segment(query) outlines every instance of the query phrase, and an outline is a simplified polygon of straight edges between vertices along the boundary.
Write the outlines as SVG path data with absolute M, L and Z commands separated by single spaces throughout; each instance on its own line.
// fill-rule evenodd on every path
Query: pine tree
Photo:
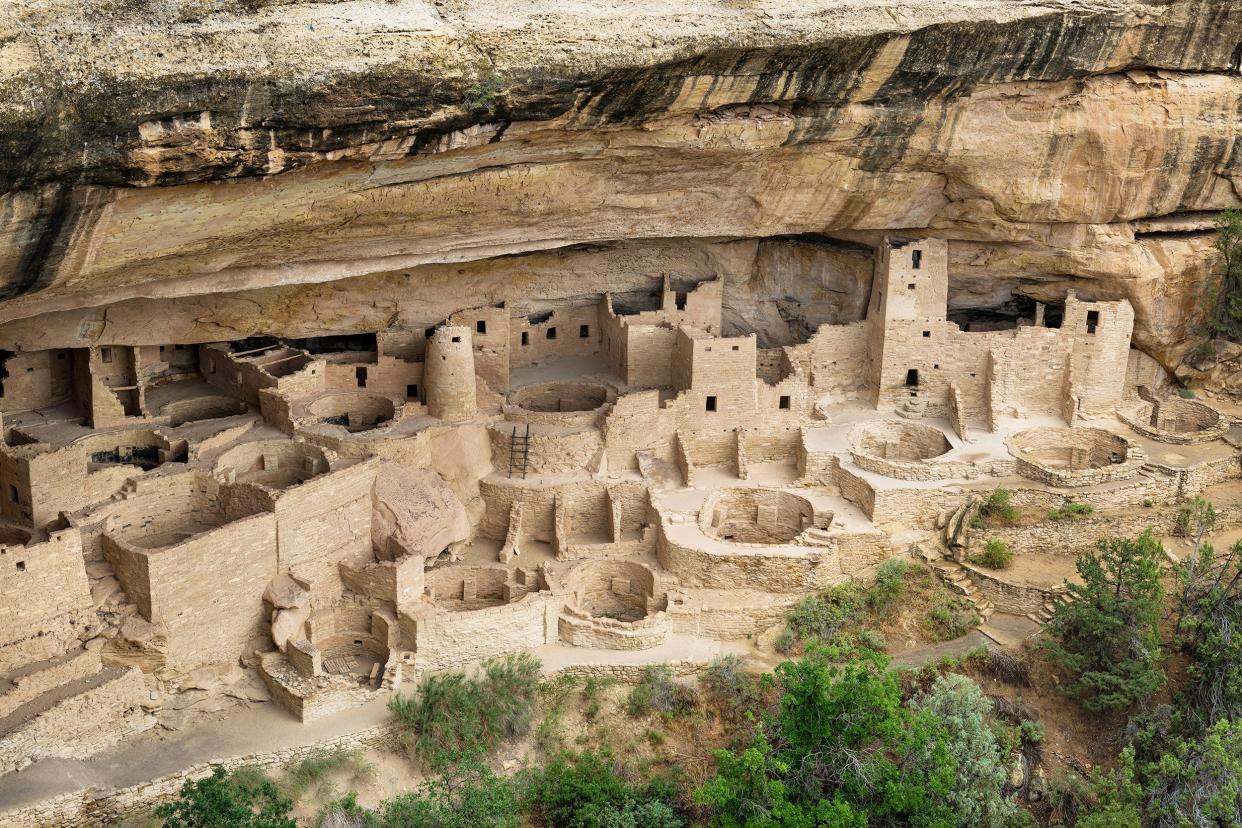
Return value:
M 1163 571 L 1164 548 L 1149 530 L 1136 539 L 1109 539 L 1098 542 L 1096 551 L 1079 556 L 1075 566 L 1084 583 L 1067 585 L 1071 601 L 1059 605 L 1049 624 L 1047 646 L 1052 656 L 1074 676 L 1061 691 L 1079 699 L 1089 711 L 1124 710 L 1150 698 L 1164 683 L 1158 626 L 1164 592 L 1160 579 Z

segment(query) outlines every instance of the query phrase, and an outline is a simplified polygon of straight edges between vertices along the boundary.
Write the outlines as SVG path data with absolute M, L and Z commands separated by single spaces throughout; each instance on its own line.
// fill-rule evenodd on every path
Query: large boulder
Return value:
M 471 526 L 465 507 L 449 485 L 436 472 L 426 469 L 412 469 L 387 461 L 381 465 L 375 480 L 372 519 L 372 542 L 377 555 L 383 559 L 392 560 L 403 555 L 437 556 L 446 546 L 469 538 Z

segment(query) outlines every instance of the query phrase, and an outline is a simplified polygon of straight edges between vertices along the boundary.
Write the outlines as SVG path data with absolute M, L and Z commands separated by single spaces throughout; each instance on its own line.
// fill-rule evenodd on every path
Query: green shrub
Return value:
M 416 792 L 401 794 L 383 803 L 379 810 L 379 824 L 362 822 L 364 828 L 424 828 L 517 828 L 524 824 L 519 787 L 515 781 L 498 776 L 484 763 L 476 760 L 467 760 L 447 765 L 442 774 L 421 784 Z
M 848 582 L 832 587 L 818 595 L 809 596 L 794 607 L 788 618 L 788 626 L 798 639 L 819 639 L 828 643 L 846 628 L 863 622 L 868 601 L 866 592 L 856 583 Z
M 972 524 L 975 528 L 983 528 L 989 525 L 1003 525 L 1012 523 L 1018 519 L 1019 513 L 1016 507 L 1012 504 L 1010 491 L 1004 488 L 997 488 L 990 493 L 981 506 Z
M 264 777 L 241 780 L 230 777 L 222 767 L 216 767 L 210 776 L 183 783 L 177 799 L 156 807 L 155 816 L 163 820 L 162 828 L 297 828 L 295 820 L 290 815 L 293 805 L 291 800 L 283 796 L 272 782 Z
M 1151 499 L 1144 499 L 1141 504 L 1143 508 L 1152 508 L 1154 504 Z
M 1013 553 L 1005 543 L 998 539 L 988 539 L 985 544 L 983 552 L 973 558 L 973 562 L 986 568 L 996 570 L 1008 568 L 1012 564 Z
M 938 601 L 928 610 L 926 625 L 930 637 L 936 641 L 947 641 L 959 638 L 978 626 L 981 620 L 975 607 L 968 601 L 962 598 L 945 596 Z
M 528 773 L 526 780 L 525 801 L 537 824 L 554 828 L 680 828 L 686 824 L 672 806 L 674 790 L 665 780 L 637 778 L 610 754 L 587 751 L 579 755 L 561 755 L 541 769 Z
M 666 665 L 652 665 L 644 668 L 641 681 L 631 690 L 626 701 L 626 710 L 631 716 L 640 717 L 655 712 L 677 716 L 686 715 L 696 710 L 698 700 L 697 694 L 693 688 L 677 682 L 671 668 Z
M 798 639 L 794 632 L 787 626 L 772 640 L 772 647 L 779 653 L 789 655 L 794 649 L 798 643 Z
M 1182 387 L 1177 390 L 1178 396 L 1184 399 L 1194 399 L 1196 396 L 1195 392 L 1189 388 Z
M 758 684 L 755 678 L 745 671 L 743 659 L 735 654 L 726 654 L 714 657 L 698 678 L 707 699 L 722 712 L 733 717 L 739 716 L 751 708 L 758 700 Z
M 328 777 L 334 773 L 347 772 L 351 783 L 360 783 L 373 778 L 376 770 L 374 765 L 367 761 L 359 748 L 340 748 L 320 750 L 303 759 L 289 763 L 280 782 L 281 787 L 294 801 L 300 798 L 311 788 L 318 787 L 323 794 L 329 790 Z
M 1058 508 L 1054 508 L 1048 512 L 1048 520 L 1063 522 L 1074 522 L 1083 517 L 1093 513 L 1094 509 L 1091 505 L 1083 503 L 1069 502 Z
M 1019 726 L 1019 732 L 1023 742 L 1027 744 L 1038 744 L 1042 743 L 1045 737 L 1044 729 L 1041 723 L 1028 719 L 1021 722 Z
M 584 679 L 582 688 L 583 714 L 585 720 L 591 722 L 595 720 L 602 708 L 602 691 L 615 683 L 615 679 L 605 676 L 589 676 Z
M 877 652 L 882 652 L 887 649 L 888 643 L 885 635 L 880 631 L 869 628 L 863 628 L 858 631 L 857 638 L 857 642 L 860 647 Z
M 884 561 L 877 567 L 875 581 L 867 591 L 867 603 L 874 610 L 881 613 L 888 613 L 908 591 L 907 576 L 911 568 L 910 563 L 902 558 L 891 558 Z
M 457 671 L 425 677 L 414 696 L 398 695 L 389 700 L 389 708 L 396 715 L 410 745 L 418 756 L 437 764 L 446 756 L 487 754 L 503 740 L 526 733 L 530 729 L 535 697 L 539 687 L 540 662 L 528 653 L 484 661 L 479 676 L 471 677 Z
M 946 734 L 945 746 L 956 767 L 954 786 L 947 796 L 959 824 L 972 826 L 1005 825 L 1015 814 L 1016 806 L 1002 794 L 1009 775 L 1000 747 L 988 722 L 992 707 L 977 684 L 966 676 L 950 673 L 937 678 L 928 692 L 914 700 L 912 707 L 916 710 L 928 712 L 938 719 Z M 928 756 L 924 761 L 936 761 Z

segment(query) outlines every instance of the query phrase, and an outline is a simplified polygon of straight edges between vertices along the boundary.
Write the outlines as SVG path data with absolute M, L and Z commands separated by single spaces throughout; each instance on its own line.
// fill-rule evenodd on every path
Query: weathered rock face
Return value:
M 726 279 L 726 322 L 774 344 L 801 339 L 814 325 L 860 318 L 870 283 L 869 247 L 885 230 L 919 230 L 951 238 L 952 307 L 986 309 L 1020 296 L 1056 300 L 1072 287 L 1087 298 L 1129 298 L 1137 308 L 1135 343 L 1172 368 L 1184 356 L 1196 292 L 1216 265 L 1209 232 L 1215 210 L 1242 204 L 1242 11 L 1233 0 L 1057 0 L 1026 5 L 1000 0 L 874 4 L 841 0 L 762 3 L 418 2 L 81 3 L 34 0 L 0 17 L 0 148 L 0 286 L 0 348 L 209 341 L 265 333 L 295 336 L 437 321 L 463 303 L 543 302 L 603 291 L 650 290 L 662 271 L 688 281 L 719 273 Z

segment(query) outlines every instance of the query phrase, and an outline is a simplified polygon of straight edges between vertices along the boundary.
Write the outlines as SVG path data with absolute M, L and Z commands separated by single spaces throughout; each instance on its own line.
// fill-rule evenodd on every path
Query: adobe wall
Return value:
M 1064 588 L 1043 588 L 1027 584 L 1014 583 L 1005 579 L 1003 573 L 994 573 L 968 563 L 961 563 L 962 567 L 968 571 L 971 581 L 983 596 L 994 604 L 998 611 L 1018 615 L 1038 614 L 1042 611 L 1044 604 L 1055 600 L 1064 592 Z
M 684 586 L 693 587 L 718 588 L 751 586 L 774 592 L 804 592 L 846 580 L 834 549 L 824 548 L 779 548 L 733 545 L 726 551 L 711 551 L 690 546 L 671 539 L 662 524 L 656 551 L 660 565 Z
M 615 470 L 630 470 L 638 468 L 637 452 L 648 452 L 658 459 L 674 463 L 674 434 L 676 430 L 673 414 L 660 406 L 659 391 L 652 390 L 623 395 L 618 398 L 603 427 L 609 468 Z
M 605 448 L 601 431 L 593 427 L 561 428 L 554 426 L 532 425 L 529 434 L 526 471 L 529 475 L 569 473 L 586 471 Z M 508 475 L 513 430 L 516 426 L 518 436 L 527 435 L 525 425 L 504 421 L 489 428 L 492 457 L 497 473 Z
M 57 757 L 81 757 L 97 752 L 154 725 L 154 719 L 143 711 L 141 705 L 149 699 L 142 672 L 136 667 L 109 667 L 93 685 L 45 710 L 0 736 L 0 774 L 12 772 L 41 759 Z
M 0 396 L 0 412 L 10 412 L 47 407 L 71 399 L 74 391 L 73 366 L 73 351 L 66 349 L 15 352 L 5 363 L 4 367 L 8 374 L 0 385 L 4 391 Z
M 0 675 L 25 663 L 42 659 L 63 651 L 77 635 L 76 625 L 93 605 L 89 585 L 83 564 L 81 539 L 77 531 L 67 530 L 52 534 L 47 541 L 28 545 L 0 545 Z
M 753 590 L 700 590 L 685 594 L 671 595 L 667 612 L 674 633 L 704 636 L 725 640 L 735 640 L 754 636 L 783 622 L 793 606 L 804 598 L 798 593 L 777 594 Z
M 400 622 L 404 642 L 413 642 L 418 673 L 457 667 L 507 653 L 532 649 L 543 645 L 556 637 L 556 619 L 562 603 L 544 593 L 531 593 L 521 598 L 517 603 L 464 612 L 446 612 L 415 619 L 402 614 Z
M 351 352 L 325 356 L 324 390 L 328 392 L 350 392 L 363 390 L 417 402 L 423 398 L 424 391 L 423 387 L 424 363 L 403 360 L 391 356 Z
M 559 307 L 547 314 L 532 314 L 528 316 L 519 316 L 510 320 L 508 350 L 510 357 L 510 366 L 515 368 L 559 358 L 592 356 L 600 352 L 601 334 L 597 302 L 580 305 Z
M 790 362 L 801 368 L 816 396 L 833 392 L 841 393 L 860 390 L 865 384 L 867 375 L 868 322 L 858 322 L 847 325 L 820 325 L 807 343 L 785 348 Z
M 558 617 L 558 635 L 560 641 L 571 646 L 600 649 L 621 650 L 637 650 L 648 649 L 667 643 L 672 635 L 672 624 L 666 612 L 660 611 L 636 621 L 622 621 L 611 618 L 594 616 L 568 606 Z
M 357 567 L 372 561 L 371 536 L 372 488 L 380 460 L 373 458 L 319 476 L 281 493 L 274 501 L 278 551 L 277 566 L 282 571 L 288 571 L 312 585 L 312 593 L 318 598 L 324 589 L 331 593 L 340 591 L 336 565 L 342 563 Z
M 256 639 L 266 634 L 262 598 L 265 588 L 277 570 L 275 517 L 270 514 L 258 514 L 227 524 L 174 547 L 150 554 L 148 561 L 151 597 L 151 614 L 148 620 L 162 622 L 168 631 L 168 666 L 186 671 L 205 664 L 236 662 Z

